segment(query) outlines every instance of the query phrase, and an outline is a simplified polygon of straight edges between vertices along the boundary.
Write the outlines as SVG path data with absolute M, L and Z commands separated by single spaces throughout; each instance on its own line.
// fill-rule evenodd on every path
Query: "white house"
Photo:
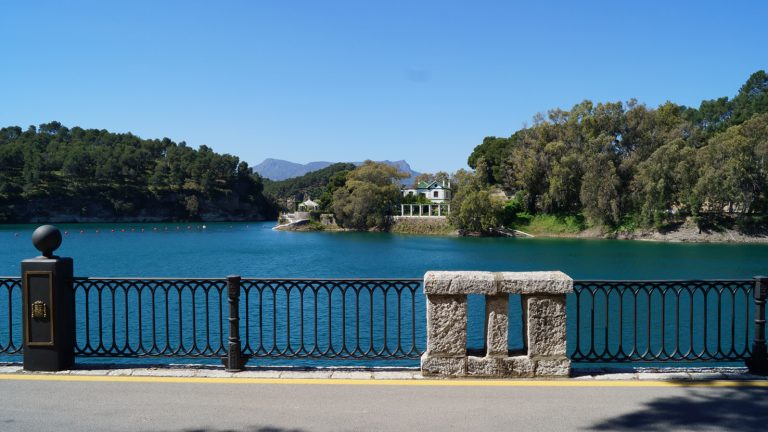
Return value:
M 315 202 L 310 199 L 307 199 L 307 200 L 299 204 L 298 207 L 299 211 L 309 212 L 312 211 L 318 211 L 320 207 L 318 203 Z
M 415 188 L 405 188 L 402 190 L 403 196 L 416 196 L 420 195 L 423 196 L 434 203 L 445 203 L 451 201 L 451 196 L 450 183 L 446 181 L 439 183 L 435 181 L 430 182 L 420 181 Z

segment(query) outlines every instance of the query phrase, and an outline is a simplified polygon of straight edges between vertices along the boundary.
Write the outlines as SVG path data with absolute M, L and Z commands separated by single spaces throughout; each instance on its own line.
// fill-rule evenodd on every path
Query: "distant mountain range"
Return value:
M 253 170 L 258 173 L 263 177 L 277 181 L 300 176 L 332 165 L 334 162 L 319 161 L 303 164 L 277 159 L 268 158 L 259 164 L 254 166 Z M 397 168 L 402 172 L 409 174 L 409 178 L 403 180 L 402 184 L 411 184 L 415 178 L 420 173 L 412 170 L 410 166 L 405 160 L 391 161 L 381 161 L 382 162 Z M 356 165 L 361 165 L 363 162 L 352 162 Z

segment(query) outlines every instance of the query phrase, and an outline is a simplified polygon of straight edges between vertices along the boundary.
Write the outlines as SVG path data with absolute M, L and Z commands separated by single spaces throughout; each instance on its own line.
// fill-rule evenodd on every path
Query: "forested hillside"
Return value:
M 277 207 L 263 195 L 262 179 L 245 163 L 230 154 L 220 155 L 203 145 L 197 150 L 167 139 L 142 139 L 129 133 L 121 134 L 96 129 L 66 128 L 57 121 L 24 130 L 16 126 L 0 129 L 0 222 L 147 220 L 252 220 L 275 219 Z
M 268 179 L 264 179 L 264 192 L 269 195 L 282 202 L 287 198 L 292 197 L 298 202 L 302 201 L 306 195 L 316 200 L 320 199 L 326 190 L 331 178 L 341 172 L 347 172 L 355 169 L 355 165 L 351 163 L 336 163 L 327 167 L 314 171 L 308 173 L 302 176 L 278 181 L 273 181 Z
M 599 103 L 586 100 L 568 110 L 556 109 L 535 117 L 532 126 L 517 131 L 509 138 L 488 137 L 469 155 L 468 164 L 475 169 L 482 187 L 499 186 L 515 197 L 516 205 L 529 214 L 584 215 L 590 223 L 613 227 L 657 226 L 691 217 L 698 222 L 712 216 L 725 215 L 754 221 L 765 215 L 768 207 L 768 76 L 763 70 L 753 74 L 732 99 L 726 97 L 703 101 L 697 109 L 668 102 L 654 109 L 636 101 Z

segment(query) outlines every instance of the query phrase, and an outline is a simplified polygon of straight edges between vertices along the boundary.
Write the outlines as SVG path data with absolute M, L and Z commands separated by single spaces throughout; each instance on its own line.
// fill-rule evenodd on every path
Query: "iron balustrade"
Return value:
M 228 298 L 228 279 L 132 278 L 74 278 L 73 283 L 76 302 L 76 355 L 88 357 L 172 357 L 215 358 L 228 356 L 228 348 L 240 346 L 242 358 L 268 359 L 406 360 L 418 359 L 426 348 L 426 313 L 421 279 L 237 279 L 236 297 Z M 704 281 L 575 281 L 573 294 L 568 296 L 568 355 L 574 363 L 657 362 L 742 362 L 752 358 L 752 343 L 765 344 L 756 338 L 755 280 L 708 280 Z M 15 356 L 22 351 L 21 280 L 17 277 L 0 277 L 0 356 Z M 239 317 L 230 314 L 230 305 L 236 306 Z
M 425 312 L 420 279 L 356 279 L 352 280 L 330 279 L 238 279 L 240 291 L 238 313 L 243 357 L 273 358 L 352 359 L 387 360 L 418 359 L 423 352 L 424 340 Z M 80 356 L 107 357 L 221 357 L 227 355 L 229 313 L 226 279 L 75 278 L 73 284 L 76 298 L 76 354 Z
M 21 314 L 22 294 L 21 278 L 17 277 L 0 277 L 0 311 L 4 311 L 4 316 L 0 315 L 0 355 L 11 355 L 21 353 L 22 347 L 22 318 Z
M 245 355 L 260 358 L 362 359 L 377 360 L 418 359 L 425 350 L 425 326 L 426 312 L 421 279 L 242 279 L 241 334 L 244 338 L 243 351 Z
M 76 344 L 75 353 L 80 356 L 109 357 L 219 357 L 225 354 L 225 321 L 228 313 L 225 307 L 226 279 L 221 279 L 75 278 L 73 282 L 75 293 Z
M 703 281 L 574 281 L 574 293 L 569 299 L 568 307 L 570 358 L 575 362 L 740 362 L 751 356 L 750 344 L 754 328 L 754 306 L 753 297 L 755 280 L 707 280 Z

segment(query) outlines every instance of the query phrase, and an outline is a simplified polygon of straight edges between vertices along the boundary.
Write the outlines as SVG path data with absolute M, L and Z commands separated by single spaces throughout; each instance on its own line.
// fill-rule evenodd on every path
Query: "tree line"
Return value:
M 345 173 L 355 169 L 355 165 L 351 163 L 336 163 L 329 166 L 306 174 L 301 176 L 278 181 L 274 181 L 269 179 L 264 179 L 264 192 L 270 196 L 276 201 L 284 203 L 286 199 L 292 198 L 297 204 L 307 197 L 317 200 L 322 204 L 326 204 L 330 203 L 330 197 L 327 192 L 327 188 L 332 178 L 346 175 Z M 344 173 L 339 175 L 340 171 Z
M 98 129 L 68 128 L 57 121 L 23 129 L 17 126 L 0 128 L 0 222 L 25 222 L 53 216 L 70 215 L 72 220 L 112 220 L 124 218 L 172 219 L 274 219 L 277 209 L 275 204 L 264 195 L 262 179 L 246 163 L 229 154 L 218 154 L 205 145 L 196 150 L 182 142 L 176 143 L 168 139 L 142 139 L 130 133 L 114 133 Z
M 768 73 L 759 71 L 751 75 L 735 97 L 703 101 L 697 109 L 667 102 L 654 109 L 636 101 L 600 103 L 585 100 L 568 110 L 556 109 L 535 116 L 532 125 L 517 131 L 508 138 L 488 137 L 469 155 L 468 165 L 475 170 L 472 180 L 465 183 L 471 196 L 467 209 L 455 205 L 460 214 L 486 211 L 498 225 L 505 220 L 502 204 L 490 202 L 490 191 L 497 187 L 515 198 L 506 205 L 516 211 L 550 214 L 580 214 L 593 224 L 616 228 L 624 226 L 661 226 L 691 217 L 700 224 L 712 217 L 730 215 L 740 219 L 761 219 L 768 207 Z

